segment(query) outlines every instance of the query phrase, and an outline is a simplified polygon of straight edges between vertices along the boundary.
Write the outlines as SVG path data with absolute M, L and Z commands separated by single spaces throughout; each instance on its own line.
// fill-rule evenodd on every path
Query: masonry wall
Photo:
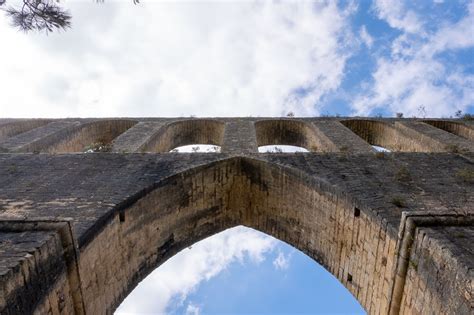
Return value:
M 401 310 L 401 314 L 446 314 L 450 313 L 459 314 L 470 314 L 474 308 L 473 283 L 473 271 L 468 267 L 472 264 L 470 255 L 463 252 L 461 248 L 468 252 L 472 252 L 472 245 L 474 241 L 474 230 L 472 226 L 446 226 L 421 227 L 416 230 L 408 264 L 407 281 L 405 285 Z M 459 299 L 454 297 L 464 297 Z
M 473 309 L 474 245 L 472 220 L 474 200 L 474 146 L 465 130 L 472 130 L 472 121 L 443 121 L 447 125 L 463 126 L 456 129 L 435 123 L 409 119 L 285 118 L 209 118 L 205 119 L 165 118 L 130 119 L 75 119 L 43 121 L 2 121 L 0 131 L 0 209 L 0 313 L 102 314 L 112 312 L 142 278 L 177 252 L 206 237 L 237 225 L 249 226 L 289 243 L 321 264 L 343 284 L 370 314 L 470 314 Z M 196 154 L 167 153 L 174 147 L 188 144 L 212 144 L 222 146 L 222 153 Z M 288 144 L 306 147 L 310 153 L 257 153 L 258 145 Z M 81 153 L 99 140 L 107 152 Z M 370 145 L 380 145 L 401 153 L 376 153 Z M 416 214 L 418 218 L 406 227 L 406 218 Z
M 115 217 L 94 241 L 81 252 L 81 273 L 89 276 L 83 278 L 84 294 L 89 313 L 102 313 L 117 306 L 138 282 L 172 255 L 199 240 L 233 226 L 244 225 L 262 231 L 298 248 L 324 266 L 340 280 L 370 312 L 387 313 L 388 294 L 395 241 L 388 236 L 385 230 L 364 212 L 354 215 L 354 205 L 347 197 L 331 190 L 319 191 L 311 184 L 275 168 L 251 161 L 233 160 L 190 173 L 183 174 L 184 179 L 173 178 Z

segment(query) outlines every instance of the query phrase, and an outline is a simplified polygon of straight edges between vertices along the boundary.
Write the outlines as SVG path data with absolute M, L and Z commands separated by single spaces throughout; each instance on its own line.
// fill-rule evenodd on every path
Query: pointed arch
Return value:
M 200 240 L 234 226 L 243 225 L 264 232 L 293 246 L 312 258 L 336 277 L 357 299 L 364 308 L 379 307 L 386 313 L 388 289 L 385 284 L 391 276 L 392 257 L 388 252 L 395 247 L 395 241 L 385 233 L 382 224 L 377 222 L 369 212 L 343 193 L 323 181 L 310 177 L 295 169 L 250 158 L 234 157 L 193 168 L 170 177 L 144 190 L 138 200 L 112 217 L 86 247 L 81 249 L 80 268 L 82 276 L 82 286 L 87 313 L 101 313 L 113 311 L 138 283 L 158 266 L 182 249 Z
M 209 312 L 245 314 L 265 310 L 266 313 L 279 312 L 287 313 L 314 312 L 354 312 L 358 314 L 365 314 L 361 306 L 346 288 L 331 274 L 311 258 L 294 247 L 262 232 L 240 225 L 211 236 L 184 249 L 172 257 L 146 277 L 124 300 L 114 314 L 141 313 L 183 313 L 190 305 L 202 306 L 201 313 Z M 288 293 L 292 297 L 282 305 L 275 305 L 275 298 L 284 298 Z M 214 297 L 206 301 L 201 300 L 202 294 Z M 276 286 L 270 290 L 269 283 Z M 242 287 L 246 292 L 242 297 Z

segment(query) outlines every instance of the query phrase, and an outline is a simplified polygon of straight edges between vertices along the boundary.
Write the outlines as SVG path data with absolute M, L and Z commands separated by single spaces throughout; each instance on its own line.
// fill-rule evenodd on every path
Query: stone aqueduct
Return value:
M 164 261 L 182 249 L 206 237 L 237 225 L 244 225 L 262 231 L 294 246 L 322 265 L 344 285 L 370 314 L 473 314 L 474 303 L 474 122 L 458 120 L 339 118 L 153 118 L 131 119 L 0 119 L 0 314 L 110 314 L 139 282 Z M 222 153 L 168 153 L 175 147 L 187 144 L 213 144 L 222 146 Z M 257 147 L 270 144 L 289 144 L 307 148 L 310 153 L 258 153 Z M 84 154 L 84 148 L 98 142 L 109 152 Z M 375 153 L 371 144 L 391 149 L 391 153 Z

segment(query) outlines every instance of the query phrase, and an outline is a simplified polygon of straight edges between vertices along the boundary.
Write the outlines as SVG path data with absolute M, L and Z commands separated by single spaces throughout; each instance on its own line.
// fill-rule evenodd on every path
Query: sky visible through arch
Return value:
M 187 314 L 191 315 L 200 314 L 365 314 L 364 310 L 339 281 L 310 258 L 289 245 L 260 232 L 240 226 L 217 234 L 197 243 L 174 256 L 153 272 L 125 299 L 115 314 Z
M 390 1 L 386 0 L 338 1 L 145 1 L 135 6 L 129 1 L 106 0 L 102 5 L 90 1 L 71 0 L 64 3 L 73 15 L 72 30 L 50 34 L 23 34 L 10 27 L 7 19 L 0 11 L 0 117 L 125 117 L 192 116 L 281 116 L 291 112 L 298 116 L 339 115 L 343 116 L 366 115 L 392 116 L 401 112 L 406 117 L 451 117 L 458 111 L 474 114 L 474 1 L 458 0 Z M 295 300 L 307 306 L 306 313 L 359 312 L 353 299 L 342 300 L 338 294 L 311 305 L 317 295 L 307 283 L 321 272 L 312 261 L 263 235 L 237 230 L 234 237 L 248 237 L 240 242 L 247 246 L 229 254 L 225 266 L 219 265 L 210 273 L 193 275 L 184 300 L 176 300 L 183 296 L 174 279 L 158 296 L 141 295 L 134 305 L 145 306 L 156 301 L 155 312 L 198 314 L 213 310 L 209 301 L 213 297 L 224 298 L 229 289 L 227 281 L 239 279 L 251 285 L 244 290 L 251 295 L 233 305 L 244 313 L 255 293 L 261 286 L 277 294 L 265 297 L 283 312 L 290 301 L 277 296 L 278 281 L 294 281 L 294 290 L 288 293 L 302 292 Z M 315 308 L 328 301 L 333 305 L 333 309 Z M 261 274 L 261 282 L 253 284 L 251 276 Z M 7 0 L 5 5 L 15 5 L 19 0 Z M 216 244 L 208 251 L 220 252 Z M 327 281 L 327 294 L 334 282 Z M 344 309 L 346 304 L 356 308 Z M 269 279 L 272 274 L 280 277 Z

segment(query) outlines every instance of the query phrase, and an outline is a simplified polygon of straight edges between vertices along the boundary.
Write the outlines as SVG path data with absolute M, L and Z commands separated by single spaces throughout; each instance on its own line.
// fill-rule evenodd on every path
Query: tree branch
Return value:
M 33 30 L 51 32 L 54 30 L 65 29 L 69 28 L 71 24 L 71 16 L 69 12 L 63 9 L 52 0 L 24 0 L 21 9 L 18 9 L 10 6 L 5 9 L 3 9 L 12 21 L 12 25 L 25 32 L 31 31 Z

